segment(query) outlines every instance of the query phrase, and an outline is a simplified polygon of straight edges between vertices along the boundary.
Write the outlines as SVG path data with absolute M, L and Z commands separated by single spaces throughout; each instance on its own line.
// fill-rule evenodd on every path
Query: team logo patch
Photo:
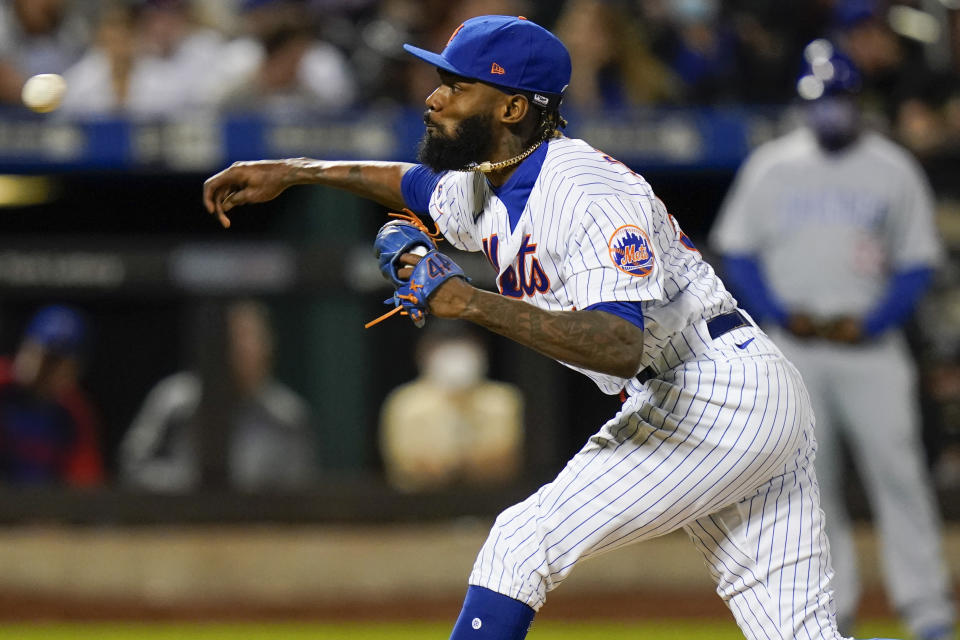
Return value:
M 617 229 L 609 239 L 608 246 L 610 257 L 618 269 L 632 276 L 645 277 L 652 272 L 654 264 L 654 257 L 650 241 L 642 229 L 633 225 L 626 225 Z

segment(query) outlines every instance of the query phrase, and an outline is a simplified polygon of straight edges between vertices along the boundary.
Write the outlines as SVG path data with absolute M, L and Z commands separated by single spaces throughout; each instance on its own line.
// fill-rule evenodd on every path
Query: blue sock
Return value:
M 462 609 L 449 640 L 523 640 L 526 636 L 535 614 L 534 610 L 524 603 L 486 588 L 477 586 L 469 586 Z

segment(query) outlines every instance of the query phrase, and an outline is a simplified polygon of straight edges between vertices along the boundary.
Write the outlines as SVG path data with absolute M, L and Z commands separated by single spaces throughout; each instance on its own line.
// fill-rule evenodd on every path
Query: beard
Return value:
M 467 118 L 458 124 L 452 137 L 436 127 L 427 129 L 419 144 L 417 157 L 419 161 L 435 172 L 450 171 L 465 171 L 472 165 L 487 159 L 493 147 L 492 118 L 489 114 L 478 114 Z

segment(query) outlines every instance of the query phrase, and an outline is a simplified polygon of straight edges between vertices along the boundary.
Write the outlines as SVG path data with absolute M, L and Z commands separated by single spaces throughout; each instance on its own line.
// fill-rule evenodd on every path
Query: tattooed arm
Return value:
M 639 370 L 643 344 L 643 330 L 620 317 L 601 311 L 547 311 L 529 304 L 475 288 L 462 279 L 452 278 L 436 289 L 429 302 L 429 310 L 434 315 L 468 320 L 535 350 L 549 357 L 580 367 L 625 378 L 633 377 Z
M 413 164 L 396 162 L 371 162 L 323 161 L 304 158 L 282 160 L 268 160 L 236 163 L 205 181 L 203 199 L 209 214 L 217 216 L 223 227 L 229 227 L 230 223 L 227 213 L 236 206 L 267 201 L 276 197 L 288 187 L 301 184 L 317 184 L 339 188 L 375 201 L 389 208 L 400 209 L 406 207 L 401 188 L 402 176 Z

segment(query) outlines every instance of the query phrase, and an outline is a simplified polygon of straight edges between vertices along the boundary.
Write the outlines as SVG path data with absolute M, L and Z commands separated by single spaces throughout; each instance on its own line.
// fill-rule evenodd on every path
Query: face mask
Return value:
M 463 342 L 451 342 L 432 349 L 427 356 L 424 363 L 424 376 L 436 385 L 453 390 L 463 389 L 476 383 L 484 377 L 487 366 L 486 357 L 482 350 L 475 345 Z
M 857 107 L 853 101 L 847 98 L 827 97 L 809 103 L 807 107 L 807 121 L 820 143 L 830 151 L 844 147 L 856 138 L 860 129 L 860 116 Z

